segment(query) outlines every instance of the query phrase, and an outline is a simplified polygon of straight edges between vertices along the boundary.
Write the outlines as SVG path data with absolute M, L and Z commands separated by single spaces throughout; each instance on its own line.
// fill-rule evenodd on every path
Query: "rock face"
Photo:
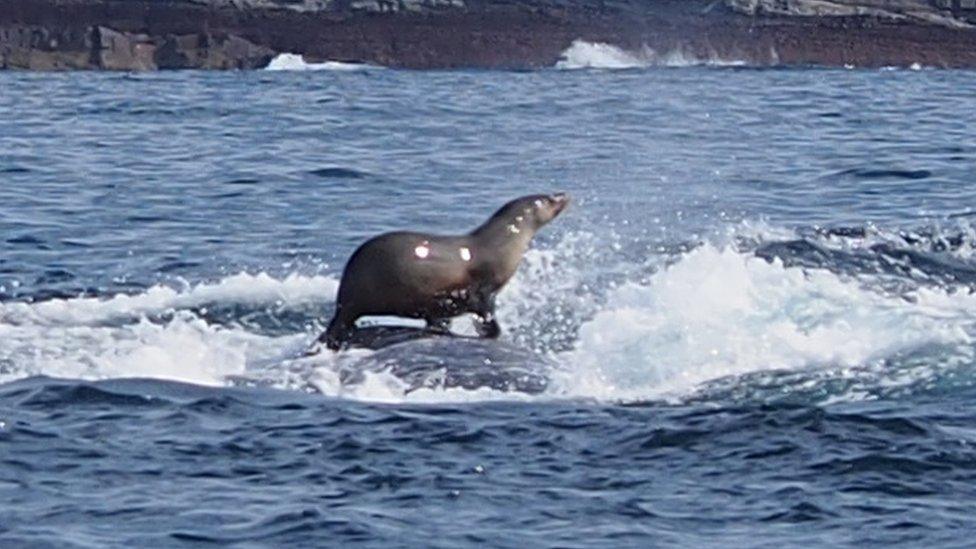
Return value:
M 235 35 L 208 32 L 179 35 L 154 35 L 144 32 L 121 32 L 105 26 L 97 25 L 81 28 L 72 27 L 50 27 L 39 25 L 17 25 L 0 28 L 0 68 L 15 68 L 45 70 L 74 69 L 141 70 L 192 68 L 215 69 L 246 69 L 264 67 L 276 53 L 269 48 L 256 45 Z
M 965 19 L 965 10 L 959 9 L 953 14 L 951 0 L 948 6 L 941 6 L 937 3 L 924 0 L 835 0 L 727 0 L 727 4 L 734 10 L 749 15 L 771 15 L 805 17 L 869 17 L 896 22 L 915 22 L 946 26 L 950 28 L 968 28 L 972 26 Z
M 735 59 L 758 65 L 845 65 L 870 66 L 918 64 L 945 67 L 976 67 L 976 0 L 0 0 L 0 68 L 49 70 L 70 69 L 144 70 L 194 68 L 213 69 L 246 69 L 262 67 L 278 53 L 299 53 L 311 61 L 332 60 L 414 68 L 527 68 L 553 65 L 574 40 L 609 43 L 626 49 L 682 52 L 707 58 Z

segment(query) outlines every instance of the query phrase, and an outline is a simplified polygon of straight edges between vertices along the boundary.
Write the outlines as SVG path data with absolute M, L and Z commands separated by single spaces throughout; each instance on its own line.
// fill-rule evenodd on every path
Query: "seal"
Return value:
M 495 297 L 513 275 L 536 232 L 560 214 L 571 201 L 565 193 L 526 196 L 508 202 L 483 224 L 466 235 L 435 235 L 416 232 L 391 232 L 372 238 L 360 246 L 347 261 L 340 283 L 335 313 L 327 329 L 319 338 L 329 349 L 339 350 L 348 344 L 356 331 L 356 320 L 363 316 L 385 315 L 424 319 L 430 332 L 448 334 L 449 319 L 465 313 L 474 313 L 476 330 L 482 338 L 496 338 L 502 333 L 495 317 Z

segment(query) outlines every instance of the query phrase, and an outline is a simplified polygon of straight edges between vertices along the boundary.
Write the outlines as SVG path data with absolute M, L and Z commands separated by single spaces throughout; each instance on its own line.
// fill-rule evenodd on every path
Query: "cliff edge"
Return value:
M 331 60 L 407 68 L 527 68 L 552 66 L 575 40 L 611 44 L 624 49 L 661 52 L 676 51 L 706 59 L 731 59 L 758 66 L 784 65 L 976 67 L 976 0 L 0 0 L 0 68 L 47 70 L 82 69 L 137 70 L 194 68 L 207 69 L 246 69 L 263 67 L 278 53 L 298 53 L 310 61 Z

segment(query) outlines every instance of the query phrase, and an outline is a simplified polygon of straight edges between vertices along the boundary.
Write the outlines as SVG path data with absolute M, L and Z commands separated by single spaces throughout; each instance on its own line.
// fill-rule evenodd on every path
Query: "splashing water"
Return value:
M 646 46 L 636 51 L 628 51 L 606 43 L 594 43 L 576 39 L 562 54 L 556 65 L 557 69 L 628 69 L 656 67 L 727 66 L 742 66 L 747 64 L 743 61 L 722 59 L 714 56 L 703 58 L 678 48 L 667 53 L 659 53 Z
M 552 381 L 539 398 L 593 398 L 607 401 L 644 400 L 693 394 L 705 382 L 762 371 L 835 371 L 835 375 L 850 375 L 850 369 L 875 368 L 878 376 L 895 378 L 905 372 L 885 371 L 885 362 L 926 349 L 948 360 L 969 361 L 975 297 L 938 286 L 919 287 L 904 295 L 882 291 L 875 275 L 837 273 L 825 268 L 790 267 L 779 258 L 765 259 L 729 245 L 704 244 L 677 256 L 668 267 L 654 267 L 652 276 L 636 276 L 646 265 L 614 265 L 609 271 L 633 270 L 620 281 L 607 283 L 593 265 L 600 248 L 586 233 L 573 233 L 552 247 L 529 251 L 515 279 L 500 297 L 500 317 L 508 330 L 503 343 L 483 348 L 461 343 L 432 350 L 409 346 L 381 358 L 368 351 L 301 356 L 318 331 L 338 286 L 335 276 L 291 276 L 278 280 L 266 274 L 235 274 L 216 282 L 177 289 L 158 285 L 135 295 L 120 295 L 106 299 L 80 298 L 0 305 L 0 336 L 5 341 L 0 358 L 3 382 L 38 374 L 79 378 L 152 377 L 214 385 L 245 380 L 265 385 L 365 400 L 426 402 L 512 398 L 513 394 L 485 387 L 470 389 L 443 385 L 447 370 L 489 364 L 488 373 L 538 362 Z M 393 374 L 394 367 L 422 352 L 431 352 L 429 372 L 413 384 Z M 243 320 L 260 314 L 297 316 L 288 329 L 273 331 Z M 518 354 L 516 365 L 498 357 L 496 350 L 510 344 L 533 351 L 537 359 Z M 461 320 L 455 322 L 455 331 L 471 331 Z M 232 307 L 229 319 L 218 312 Z M 769 233 L 782 239 L 782 231 Z
M 333 277 L 292 275 L 280 281 L 264 273 L 254 275 L 243 273 L 227 277 L 213 284 L 201 284 L 179 290 L 160 284 L 135 295 L 119 295 L 107 299 L 91 298 L 55 299 L 37 303 L 0 303 L 0 337 L 5 342 L 0 348 L 0 382 L 32 375 L 43 375 L 90 379 L 121 377 L 148 377 L 178 380 L 204 384 L 224 384 L 227 376 L 244 374 L 249 362 L 264 360 L 306 336 L 302 334 L 284 337 L 273 337 L 252 332 L 232 322 L 226 326 L 206 318 L 209 306 L 244 305 L 252 307 L 298 307 L 332 302 L 338 283 Z
M 319 63 L 312 63 L 306 62 L 300 54 L 282 53 L 273 58 L 264 70 L 275 71 L 352 71 L 373 70 L 382 69 L 382 67 L 358 63 L 351 63 L 335 61 L 327 61 Z
M 604 307 L 581 327 L 575 349 L 560 356 L 569 369 L 560 373 L 562 390 L 569 394 L 606 399 L 649 399 L 671 392 L 686 392 L 705 381 L 763 370 L 866 366 L 917 349 L 932 346 L 970 357 L 972 313 L 976 308 L 976 298 L 955 295 L 940 289 L 920 289 L 910 296 L 892 296 L 872 290 L 869 280 L 844 277 L 826 270 L 787 268 L 778 260 L 769 261 L 731 249 L 705 245 L 685 255 L 679 262 L 655 275 L 647 285 L 628 283 L 613 291 Z

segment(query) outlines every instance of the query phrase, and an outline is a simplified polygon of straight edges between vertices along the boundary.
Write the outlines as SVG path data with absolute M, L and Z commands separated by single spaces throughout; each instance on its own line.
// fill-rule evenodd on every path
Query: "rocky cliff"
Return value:
M 758 65 L 922 65 L 946 67 L 976 67 L 976 12 L 967 0 L 0 0 L 0 68 L 145 70 L 189 68 L 240 69 L 263 67 L 279 52 L 300 53 L 311 61 L 328 60 L 372 63 L 392 67 L 423 68 L 483 67 L 488 68 L 524 68 L 553 65 L 575 39 L 659 52 L 676 51 L 708 58 L 735 59 Z

